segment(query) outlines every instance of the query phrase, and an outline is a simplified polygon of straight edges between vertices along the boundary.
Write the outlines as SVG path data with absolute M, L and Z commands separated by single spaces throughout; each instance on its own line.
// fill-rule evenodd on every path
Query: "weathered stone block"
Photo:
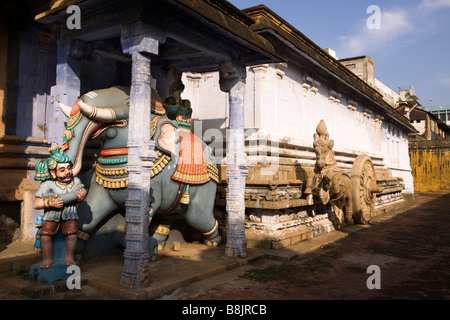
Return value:
M 288 239 L 285 239 L 277 241 L 272 241 L 272 248 L 275 249 L 279 249 L 287 247 L 291 245 L 291 241 L 288 237 Z
M 174 241 L 173 244 L 173 250 L 176 251 L 180 251 L 181 249 L 181 243 L 177 241 Z

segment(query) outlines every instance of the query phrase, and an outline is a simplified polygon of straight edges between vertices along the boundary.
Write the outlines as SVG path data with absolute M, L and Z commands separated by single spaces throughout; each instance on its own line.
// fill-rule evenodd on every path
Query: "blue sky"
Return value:
M 336 55 L 341 58 L 363 55 L 367 55 L 375 58 L 375 77 L 395 91 L 400 87 L 413 86 L 422 106 L 450 105 L 450 0 L 338 0 L 228 0 L 240 10 L 260 4 L 264 4 L 288 22 L 323 49 L 329 47 L 336 51 Z M 369 5 L 377 5 L 380 10 L 380 29 L 368 29 L 367 22 L 374 12 L 366 13 Z

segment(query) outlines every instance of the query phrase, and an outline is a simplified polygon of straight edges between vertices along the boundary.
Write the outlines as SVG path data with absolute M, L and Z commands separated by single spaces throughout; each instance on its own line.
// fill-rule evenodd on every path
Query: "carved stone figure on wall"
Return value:
M 334 222 L 335 228 L 339 228 L 343 224 L 353 224 L 352 184 L 350 176 L 340 170 L 335 159 L 335 155 L 333 150 L 334 140 L 330 140 L 328 132 L 324 120 L 321 120 L 316 129 L 313 146 L 316 154 L 316 161 L 314 171 L 314 176 L 308 180 L 305 193 L 310 194 L 309 198 L 313 197 L 317 209 L 319 204 L 325 206 L 330 203 L 334 213 Z
M 376 193 L 382 192 L 383 188 L 377 185 L 376 177 L 374 167 L 370 157 L 365 154 L 358 155 L 353 163 L 350 175 L 338 168 L 333 149 L 334 145 L 334 141 L 329 139 L 329 135 L 324 120 L 321 120 L 314 135 L 314 140 L 313 147 L 316 154 L 316 161 L 313 175 L 308 178 L 305 192 L 311 204 L 314 204 L 315 210 L 320 210 L 321 206 L 331 205 L 334 215 L 334 222 L 335 228 L 339 228 L 344 224 L 351 224 L 355 223 L 367 224 L 375 213 Z

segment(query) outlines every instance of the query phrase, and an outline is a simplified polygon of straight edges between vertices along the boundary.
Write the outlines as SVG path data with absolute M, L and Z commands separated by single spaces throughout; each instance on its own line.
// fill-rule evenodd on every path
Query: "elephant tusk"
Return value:
M 68 118 L 70 117 L 71 111 L 71 107 L 68 106 L 60 102 L 59 103 L 59 107 L 64 115 Z
M 115 122 L 116 120 L 116 115 L 114 111 L 110 108 L 100 108 L 86 104 L 82 100 L 78 100 L 78 104 L 83 114 L 87 116 L 89 119 L 101 121 L 106 122 Z

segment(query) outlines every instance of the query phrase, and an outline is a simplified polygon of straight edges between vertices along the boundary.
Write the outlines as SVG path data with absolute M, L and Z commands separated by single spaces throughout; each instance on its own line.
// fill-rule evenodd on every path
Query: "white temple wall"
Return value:
M 334 148 L 338 162 L 344 167 L 350 168 L 356 155 L 365 153 L 371 157 L 375 168 L 387 168 L 392 177 L 404 178 L 405 188 L 404 192 L 413 193 L 413 181 L 409 161 L 407 133 L 391 119 L 383 119 L 372 106 L 363 105 L 357 101 L 358 97 L 349 98 L 343 92 L 339 92 L 339 86 L 334 83 L 330 84 L 303 73 L 299 66 L 282 64 L 265 64 L 247 68 L 245 107 L 245 127 L 248 132 L 257 132 L 257 137 L 275 141 L 279 144 L 278 154 L 283 158 L 291 158 L 303 164 L 312 165 L 316 159 L 312 149 L 313 135 L 320 120 L 324 118 L 330 137 L 334 142 Z M 227 129 L 228 102 L 227 94 L 219 90 L 218 73 L 206 73 L 199 75 L 185 74 L 183 80 L 186 86 L 181 98 L 191 100 L 193 109 L 194 134 L 204 135 L 206 130 Z M 199 85 L 191 84 L 194 77 Z M 252 164 L 255 159 L 261 158 L 249 157 Z

